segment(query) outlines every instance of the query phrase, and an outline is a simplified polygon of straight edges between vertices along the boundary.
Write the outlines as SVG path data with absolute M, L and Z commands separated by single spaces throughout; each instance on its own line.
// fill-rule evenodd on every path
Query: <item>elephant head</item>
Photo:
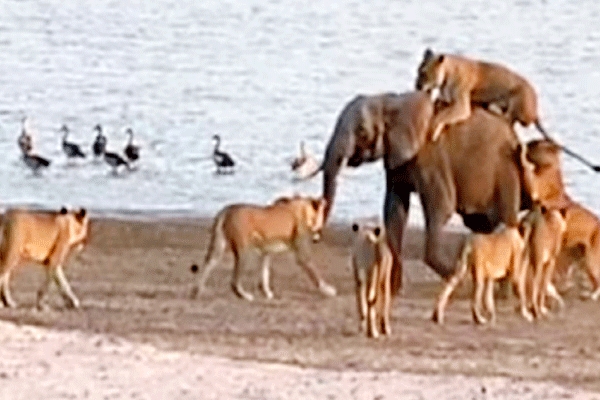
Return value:
M 414 156 L 426 139 L 433 110 L 433 105 L 429 97 L 420 91 L 401 94 L 388 93 L 371 96 L 360 95 L 351 100 L 343 109 L 337 120 L 333 134 L 327 146 L 321 166 L 312 176 L 321 171 L 323 172 L 323 197 L 328 201 L 325 215 L 327 220 L 334 201 L 337 184 L 337 176 L 343 167 L 357 167 L 363 163 L 376 161 L 383 158 L 386 169 L 396 168 Z

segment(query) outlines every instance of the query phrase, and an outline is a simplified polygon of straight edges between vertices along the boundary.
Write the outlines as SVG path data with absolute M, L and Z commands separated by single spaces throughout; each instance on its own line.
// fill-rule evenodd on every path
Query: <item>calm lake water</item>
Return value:
M 538 89 L 543 121 L 556 138 L 590 159 L 600 163 L 600 4 L 594 0 L 570 1 L 553 0 L 397 1 L 212 1 L 179 2 L 164 0 L 143 1 L 5 0 L 0 3 L 0 153 L 0 201 L 2 205 L 31 204 L 47 207 L 78 204 L 108 215 L 211 216 L 225 204 L 237 201 L 268 202 L 278 195 L 296 192 L 321 193 L 321 179 L 294 184 L 288 163 L 302 140 L 320 158 L 341 108 L 356 94 L 412 90 L 417 65 L 426 47 L 505 63 L 530 79 Z M 139 169 L 114 178 L 105 164 L 88 160 L 69 164 L 61 150 L 59 128 L 65 122 L 72 130 L 71 139 L 89 149 L 94 137 L 93 126 L 100 122 L 106 129 L 109 150 L 121 151 L 126 141 L 125 128 L 131 125 L 142 148 Z M 339 221 L 380 214 L 384 188 L 382 165 L 378 163 L 343 173 L 333 219 Z M 571 158 L 564 157 L 565 175 L 571 195 L 599 213 L 600 177 Z M 31 115 L 36 151 L 54 160 L 50 168 L 37 178 L 23 165 L 16 142 L 22 116 Z M 238 161 L 237 173 L 227 176 L 216 175 L 210 157 L 213 133 L 222 135 L 222 147 Z M 417 197 L 411 212 L 412 223 L 423 223 Z M 537 137 L 535 129 L 521 130 L 525 139 Z

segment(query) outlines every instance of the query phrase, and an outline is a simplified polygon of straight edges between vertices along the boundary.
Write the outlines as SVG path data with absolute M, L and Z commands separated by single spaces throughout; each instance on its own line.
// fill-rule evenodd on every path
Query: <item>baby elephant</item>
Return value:
M 352 257 L 352 266 L 355 278 L 357 305 L 361 323 L 360 328 L 370 337 L 377 338 L 380 333 L 388 336 L 391 332 L 390 326 L 391 288 L 392 253 L 389 248 L 383 226 L 373 223 L 360 225 L 354 222 L 351 229 L 356 233 Z

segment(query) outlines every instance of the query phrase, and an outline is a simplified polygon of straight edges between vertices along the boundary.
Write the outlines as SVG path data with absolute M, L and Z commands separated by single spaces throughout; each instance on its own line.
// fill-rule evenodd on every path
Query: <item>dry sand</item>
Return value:
M 258 268 L 245 274 L 246 287 L 256 293 L 257 301 L 250 303 L 236 299 L 230 291 L 231 257 L 210 277 L 208 293 L 195 300 L 187 298 L 193 278 L 189 270 L 190 263 L 201 261 L 207 245 L 209 220 L 143 222 L 102 220 L 94 221 L 90 247 L 72 261 L 66 273 L 83 305 L 82 311 L 64 310 L 58 295 L 52 295 L 53 308 L 44 312 L 32 311 L 36 289 L 43 279 L 41 268 L 24 268 L 13 280 L 13 295 L 21 306 L 14 310 L 0 309 L 0 353 L 0 398 L 80 398 L 323 399 L 450 398 L 497 399 L 600 398 L 600 304 L 580 300 L 576 293 L 567 294 L 567 309 L 537 324 L 528 324 L 516 315 L 512 300 L 500 300 L 497 327 L 477 327 L 471 322 L 466 284 L 449 306 L 446 326 L 438 327 L 429 320 L 436 292 L 440 289 L 439 280 L 417 260 L 422 254 L 422 231 L 412 228 L 406 238 L 406 290 L 394 302 L 392 337 L 382 340 L 368 340 L 358 333 L 352 279 L 348 265 L 350 229 L 332 228 L 325 232 L 323 242 L 315 246 L 314 256 L 327 280 L 336 286 L 340 294 L 334 298 L 322 297 L 288 255 L 276 256 L 273 265 L 274 301 L 265 301 L 257 290 Z M 455 234 L 448 236 L 448 251 L 452 251 L 459 237 Z

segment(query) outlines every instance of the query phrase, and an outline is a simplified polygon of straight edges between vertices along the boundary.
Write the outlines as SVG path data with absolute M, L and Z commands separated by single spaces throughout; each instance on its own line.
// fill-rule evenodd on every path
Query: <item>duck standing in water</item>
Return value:
M 134 145 L 133 142 L 133 131 L 131 128 L 127 128 L 126 133 L 127 134 L 129 135 L 129 139 L 127 144 L 124 150 L 124 153 L 127 158 L 130 162 L 134 162 L 139 159 L 139 151 L 140 149 L 138 145 Z
M 67 137 L 69 133 L 68 127 L 65 125 L 63 125 L 60 130 L 63 134 L 62 141 L 62 148 L 68 159 L 77 158 L 85 158 L 85 155 L 77 144 L 67 141 Z
M 235 162 L 228 153 L 219 150 L 220 142 L 221 140 L 219 135 L 214 135 L 213 140 L 215 141 L 215 145 L 213 153 L 213 159 L 217 167 L 217 173 L 221 174 L 222 173 L 233 173 L 233 167 L 235 166 Z
M 27 167 L 28 167 L 37 175 L 39 171 L 50 166 L 51 161 L 43 157 L 36 155 L 32 153 L 33 149 L 33 142 L 32 137 L 28 129 L 28 118 L 24 117 L 22 121 L 22 130 L 17 142 L 20 149 L 22 153 L 23 160 Z
M 51 161 L 45 158 L 38 155 L 32 154 L 31 151 L 23 154 L 23 159 L 26 165 L 37 175 L 41 169 L 48 168 L 51 163 Z
M 27 126 L 27 117 L 24 117 L 22 121 L 22 129 L 21 134 L 18 139 L 17 143 L 23 155 L 27 154 L 33 149 L 33 144 L 32 137 L 28 131 Z
M 300 141 L 300 154 L 292 161 L 290 165 L 292 170 L 296 175 L 296 179 L 304 179 L 309 176 L 320 167 L 313 156 L 305 150 L 305 146 L 304 141 Z
M 92 151 L 95 157 L 99 157 L 103 155 L 105 151 L 107 142 L 107 138 L 103 135 L 101 126 L 102 125 L 98 124 L 94 127 L 94 131 L 97 133 L 94 142 L 92 146 Z
M 118 154 L 113 152 L 108 152 L 104 151 L 104 161 L 112 167 L 113 176 L 118 174 L 118 168 L 123 165 L 129 170 L 131 170 L 130 164 L 122 157 Z

